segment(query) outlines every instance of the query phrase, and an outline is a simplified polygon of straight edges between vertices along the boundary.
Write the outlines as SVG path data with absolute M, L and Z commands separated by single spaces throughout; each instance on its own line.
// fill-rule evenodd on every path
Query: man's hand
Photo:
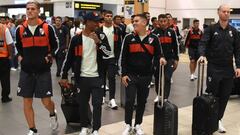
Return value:
M 100 40 L 95 32 L 93 32 L 89 34 L 89 37 L 93 39 L 96 44 L 100 43 Z
M 238 68 L 235 70 L 235 74 L 238 79 L 240 76 L 240 68 Z
M 67 87 L 68 88 L 69 87 L 69 83 L 67 79 L 61 79 L 59 82 L 60 86 Z
M 200 56 L 198 60 L 198 62 L 203 63 L 207 62 L 206 61 L 206 57 L 204 56 Z
M 23 58 L 20 54 L 18 57 L 18 61 L 21 62 Z
M 128 86 L 128 82 L 131 81 L 129 77 L 127 75 L 122 77 L 122 82 L 126 88 Z
M 178 60 L 174 60 L 173 67 L 174 70 L 176 70 L 178 66 Z
M 167 60 L 166 62 L 165 58 L 160 58 L 160 62 L 159 60 L 161 66 L 162 65 L 166 65 L 167 64 Z
M 49 54 L 45 57 L 46 62 L 48 63 L 52 63 L 53 59 L 52 60 L 52 56 L 53 55 Z

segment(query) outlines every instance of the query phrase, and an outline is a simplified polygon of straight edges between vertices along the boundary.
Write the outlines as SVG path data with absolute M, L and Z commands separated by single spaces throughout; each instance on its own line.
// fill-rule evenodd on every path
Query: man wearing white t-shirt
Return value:
M 118 72 L 118 61 L 121 49 L 122 39 L 121 30 L 117 27 L 113 25 L 113 19 L 112 21 L 113 15 L 112 11 L 107 10 L 104 15 L 104 21 L 103 26 L 99 29 L 106 34 L 109 44 L 111 48 L 111 54 L 107 57 L 103 57 L 104 67 L 104 80 L 105 90 L 106 88 L 106 79 L 108 79 L 109 85 L 109 101 L 108 106 L 112 109 L 117 109 L 118 107 L 115 100 L 116 82 L 116 81 L 115 77 Z M 105 99 L 105 94 L 103 99 L 104 101 Z
M 0 23 L 0 79 L 2 87 L 2 97 L 1 99 L 3 103 L 9 102 L 13 100 L 9 97 L 10 91 L 10 70 L 11 48 L 12 43 L 13 45 L 13 40 L 11 35 L 10 32 L 7 27 Z
M 77 100 L 79 104 L 80 116 L 80 122 L 82 127 L 81 131 L 79 135 L 88 135 L 90 131 L 89 128 L 92 122 L 92 135 L 98 135 L 98 131 L 101 126 L 102 99 L 103 97 L 104 87 L 102 78 L 103 74 L 103 56 L 107 57 L 110 55 L 111 51 L 106 35 L 103 32 L 95 30 L 99 27 L 100 16 L 94 12 L 88 12 L 84 17 L 84 23 L 86 27 L 81 33 L 74 36 L 71 41 L 68 51 L 67 56 L 64 63 L 63 68 L 62 80 L 60 80 L 60 84 L 64 86 L 68 83 L 68 71 L 74 63 L 74 68 L 75 80 L 78 91 Z M 92 97 L 93 115 L 93 122 L 89 121 L 88 116 L 88 108 L 90 96 Z

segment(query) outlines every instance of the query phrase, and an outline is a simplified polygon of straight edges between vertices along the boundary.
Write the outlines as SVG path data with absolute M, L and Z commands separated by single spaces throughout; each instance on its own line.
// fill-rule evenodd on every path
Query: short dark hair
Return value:
M 113 12 L 109 10 L 106 10 L 104 13 L 104 15 L 109 14 L 113 14 Z
M 193 22 L 194 23 L 196 23 L 200 21 L 198 19 L 194 19 Z
M 56 19 L 60 19 L 62 22 L 62 17 L 58 16 L 54 18 Z
M 155 19 L 156 20 L 158 19 L 156 17 L 152 17 L 151 20 L 152 23 Z
M 137 17 L 139 17 L 143 19 L 147 20 L 147 19 L 146 15 L 142 14 L 136 14 L 134 18 Z
M 172 17 L 173 16 L 169 13 L 167 13 L 164 15 Z
M 119 18 L 121 19 L 121 16 L 119 15 L 117 15 L 113 17 L 113 20 L 117 20 L 115 19 Z
M 136 16 L 134 15 L 132 15 L 131 18 L 132 19 Z
M 163 18 L 167 18 L 167 15 L 165 14 L 160 14 L 158 17 L 158 19 Z

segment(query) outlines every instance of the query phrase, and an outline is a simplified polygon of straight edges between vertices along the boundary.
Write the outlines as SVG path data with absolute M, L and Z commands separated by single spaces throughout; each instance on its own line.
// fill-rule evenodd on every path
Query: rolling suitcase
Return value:
M 61 104 L 61 108 L 62 110 L 67 123 L 67 124 L 72 123 L 80 123 L 80 115 L 79 106 L 76 100 L 77 88 L 76 89 L 75 84 L 74 77 L 71 78 L 71 83 L 69 83 L 67 87 L 65 86 L 61 86 L 60 84 L 61 90 L 62 99 Z M 89 120 L 90 122 L 92 118 L 92 114 L 90 106 L 90 104 L 88 108 L 89 112 Z
M 192 114 L 193 112 L 192 121 L 192 135 L 210 135 L 216 131 L 218 130 L 218 110 L 219 106 L 218 102 L 218 98 L 217 98 L 210 94 L 203 94 L 204 67 L 204 63 L 200 63 L 199 61 L 198 66 L 198 75 L 199 77 L 197 85 L 197 98 L 196 96 L 193 100 L 193 109 Z
M 158 92 L 158 98 L 160 95 L 160 88 L 161 90 L 161 103 L 160 105 L 160 101 L 156 102 L 154 106 L 154 121 L 153 134 L 156 135 L 177 135 L 178 133 L 178 110 L 177 106 L 166 100 L 164 100 L 164 66 L 161 66 L 159 73 L 159 78 L 160 76 L 159 82 L 161 87 L 159 87 Z

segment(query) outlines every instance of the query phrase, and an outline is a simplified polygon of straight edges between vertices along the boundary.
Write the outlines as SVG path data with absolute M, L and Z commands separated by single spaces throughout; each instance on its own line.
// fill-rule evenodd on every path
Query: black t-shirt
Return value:
M 59 41 L 59 49 L 62 50 L 66 49 L 67 45 L 66 46 L 67 36 L 69 33 L 69 31 L 67 27 L 63 25 L 59 28 L 56 28 L 56 26 L 54 26 L 55 31 Z

